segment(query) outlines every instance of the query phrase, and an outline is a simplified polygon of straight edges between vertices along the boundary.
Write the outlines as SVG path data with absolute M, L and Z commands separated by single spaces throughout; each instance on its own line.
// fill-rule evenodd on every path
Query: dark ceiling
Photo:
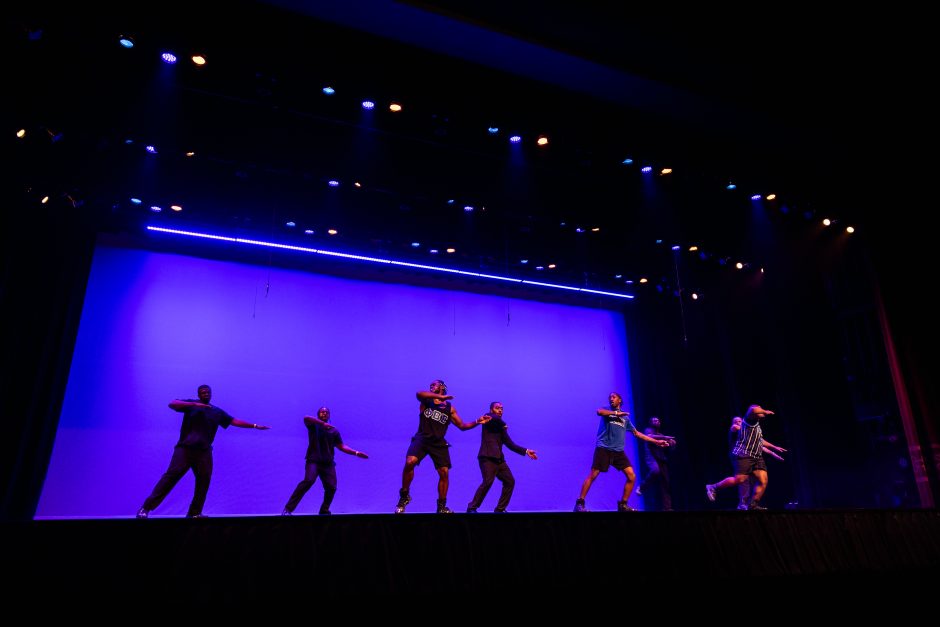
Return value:
M 699 22 L 635 16 L 626 19 L 607 8 L 579 4 L 577 10 L 513 5 L 490 8 L 468 3 L 235 3 L 222 14 L 194 15 L 167 10 L 132 17 L 46 14 L 10 22 L 9 52 L 17 61 L 11 84 L 18 85 L 13 124 L 30 132 L 13 146 L 14 176 L 29 202 L 49 194 L 49 210 L 85 211 L 105 230 L 135 232 L 148 223 L 203 229 L 518 276 L 536 276 L 571 285 L 632 291 L 624 282 L 645 276 L 673 293 L 676 258 L 669 245 L 701 246 L 693 262 L 722 273 L 721 262 L 743 260 L 757 272 L 762 254 L 749 237 L 757 222 L 791 233 L 826 215 L 864 224 L 869 201 L 853 185 L 869 176 L 858 146 L 876 141 L 877 127 L 862 131 L 852 120 L 881 101 L 861 94 L 860 81 L 880 76 L 857 28 L 840 35 L 818 20 L 796 29 L 783 23 Z M 168 48 L 182 59 L 173 67 L 157 59 Z M 121 33 L 135 36 L 134 50 L 117 46 Z M 198 51 L 210 61 L 198 69 L 187 58 Z M 755 205 L 749 195 L 772 193 L 778 198 Z M 510 130 L 525 138 L 516 148 L 506 141 Z M 367 96 L 378 105 L 365 113 L 359 104 Z M 386 109 L 393 99 L 405 107 L 399 115 Z M 545 149 L 533 143 L 540 133 L 551 138 Z M 320 91 L 327 83 L 338 91 L 331 97 Z M 144 152 L 146 143 L 157 146 L 157 156 Z M 650 176 L 638 171 L 646 163 L 655 168 Z

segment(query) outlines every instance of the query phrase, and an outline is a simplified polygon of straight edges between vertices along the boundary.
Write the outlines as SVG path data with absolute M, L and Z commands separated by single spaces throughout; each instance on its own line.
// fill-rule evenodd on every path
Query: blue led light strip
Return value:
M 460 270 L 449 268 L 339 252 L 313 248 L 276 243 L 253 239 L 230 237 L 192 231 L 188 231 L 152 226 L 147 226 L 147 231 L 242 244 L 301 252 L 306 253 L 381 264 L 426 270 L 443 273 L 529 285 L 576 292 L 627 299 L 633 299 L 634 295 L 583 288 L 501 276 Z

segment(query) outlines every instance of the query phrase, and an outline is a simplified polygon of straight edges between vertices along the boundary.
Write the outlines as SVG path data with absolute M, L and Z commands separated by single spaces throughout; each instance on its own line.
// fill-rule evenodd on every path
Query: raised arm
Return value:
M 364 452 L 353 449 L 344 443 L 335 447 L 345 453 L 364 459 L 368 459 L 368 455 Z
M 454 398 L 452 395 L 444 395 L 424 390 L 416 392 L 416 396 L 419 401 L 430 400 L 436 399 L 443 401 L 450 400 Z
M 309 426 L 318 425 L 322 427 L 328 431 L 333 431 L 335 428 L 328 422 L 324 421 L 320 419 L 316 416 L 304 416 L 304 421 L 305 425 Z
M 187 408 L 196 407 L 209 407 L 209 405 L 200 402 L 194 401 L 186 401 L 178 399 L 175 399 L 168 404 L 169 408 L 175 411 L 180 412 L 184 412 Z

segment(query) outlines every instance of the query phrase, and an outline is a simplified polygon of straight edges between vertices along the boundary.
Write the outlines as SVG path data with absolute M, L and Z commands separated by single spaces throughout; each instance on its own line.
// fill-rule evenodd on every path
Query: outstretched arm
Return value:
M 501 435 L 503 444 L 512 451 L 521 455 L 528 456 L 533 459 L 537 459 L 536 452 L 516 444 L 508 434 L 508 426 L 504 425 Z
M 263 430 L 267 430 L 271 427 L 255 423 L 249 423 L 245 421 L 235 418 L 233 418 L 231 424 L 237 427 L 254 429 Z
M 659 439 L 655 439 L 639 431 L 633 431 L 634 436 L 639 439 L 649 442 L 661 447 L 665 447 L 669 446 L 669 440 Z
M 787 452 L 787 449 L 780 447 L 769 442 L 765 439 L 762 442 L 763 446 L 773 449 L 778 452 Z
M 364 452 L 356 450 L 351 448 L 345 444 L 342 444 L 335 447 L 345 453 L 358 457 L 365 459 L 368 459 L 368 455 Z
M 460 418 L 456 410 L 452 406 L 451 411 L 451 420 L 460 430 L 464 431 L 469 430 L 480 424 L 484 424 L 490 420 L 492 416 L 484 415 L 470 423 L 464 423 Z
M 770 456 L 775 458 L 779 460 L 780 461 L 785 461 L 783 457 L 779 455 L 775 452 L 769 448 L 763 445 L 762 450 L 762 451 Z

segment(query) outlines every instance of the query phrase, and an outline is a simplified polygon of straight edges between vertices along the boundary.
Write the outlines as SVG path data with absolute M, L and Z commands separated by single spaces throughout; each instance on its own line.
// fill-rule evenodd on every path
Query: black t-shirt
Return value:
M 446 401 L 435 402 L 436 399 L 425 399 L 420 401 L 419 418 L 419 427 L 416 435 L 428 441 L 443 441 L 448 427 L 450 423 L 452 407 L 450 403 Z
M 232 423 L 233 418 L 223 410 L 215 406 L 210 405 L 206 407 L 188 407 L 184 409 L 179 441 L 175 446 L 204 450 L 210 450 L 219 426 L 226 428 Z M 202 402 L 197 399 L 185 399 L 185 402 Z
M 334 448 L 343 444 L 340 434 L 335 428 L 331 431 L 329 431 L 320 425 L 315 423 L 311 424 L 305 423 L 308 430 L 308 448 L 306 454 L 306 462 L 328 465 L 335 465 L 334 456 Z

